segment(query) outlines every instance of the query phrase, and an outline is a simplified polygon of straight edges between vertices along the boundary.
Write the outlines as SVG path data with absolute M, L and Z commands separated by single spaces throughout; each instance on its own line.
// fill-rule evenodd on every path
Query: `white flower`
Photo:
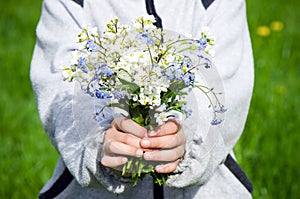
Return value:
M 71 81 L 75 73 L 74 74 L 73 70 L 65 66 L 63 66 L 62 69 L 63 70 L 62 73 L 64 80 L 66 80 Z
M 155 15 L 145 15 L 143 16 L 144 20 L 149 20 L 153 23 L 157 22 L 156 21 L 155 17 L 153 16 Z
M 118 27 L 118 28 L 120 32 L 125 31 L 125 32 L 129 32 L 131 30 L 131 26 L 130 26 L 126 24 L 123 24 Z
M 103 37 L 101 38 L 101 42 L 102 42 L 107 45 L 112 44 L 113 42 L 116 38 L 116 34 L 108 31 L 107 31 L 103 33 Z
M 76 50 L 74 51 L 72 51 L 71 56 L 71 65 L 77 65 L 78 64 L 78 60 L 81 56 L 83 54 Z
M 142 93 L 139 94 L 139 98 L 138 103 L 139 101 L 142 105 L 146 105 L 149 104 L 150 100 L 151 99 L 147 96 L 146 96 Z
M 155 120 L 156 118 L 156 123 L 159 125 L 161 125 L 166 121 L 168 120 L 167 116 L 169 115 L 165 112 L 160 112 L 162 113 L 155 113 L 154 116 Z
M 92 29 L 91 27 L 90 34 L 92 36 L 99 37 L 98 28 L 97 27 L 93 27 Z
M 161 104 L 161 102 L 160 95 L 158 95 L 154 96 L 154 99 L 153 99 L 151 104 L 154 106 L 160 106 Z
M 156 26 L 152 24 L 156 22 L 156 21 L 153 15 L 144 15 L 146 16 L 142 16 L 133 21 L 133 25 L 132 25 L 135 29 L 138 32 L 142 32 L 144 30 L 151 29 L 155 29 L 156 27 Z
M 162 104 L 155 110 L 158 112 L 162 112 L 166 110 L 166 104 Z
M 216 53 L 214 49 L 207 49 L 205 52 L 211 56 L 214 57 Z
M 137 101 L 138 99 L 138 95 L 134 94 L 132 94 L 131 97 L 133 101 Z
M 81 32 L 80 32 L 78 36 L 78 40 L 79 42 L 86 41 L 88 40 L 88 36 L 87 32 L 88 30 L 88 26 L 86 25 L 84 25 Z
M 211 31 L 209 27 L 203 27 L 201 32 L 201 36 L 205 38 L 207 38 L 208 42 L 208 44 L 212 46 L 213 45 L 215 44 L 215 38 Z

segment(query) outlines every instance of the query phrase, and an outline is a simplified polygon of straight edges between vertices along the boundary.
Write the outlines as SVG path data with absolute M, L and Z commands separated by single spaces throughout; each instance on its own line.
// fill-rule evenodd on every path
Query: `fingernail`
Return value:
M 122 158 L 122 163 L 124 164 L 129 160 L 127 158 Z
M 162 172 L 164 168 L 163 166 L 159 165 L 157 166 L 156 166 L 155 170 L 158 172 Z
M 151 153 L 147 153 L 147 151 L 144 155 L 144 159 L 147 160 L 151 160 L 153 156 L 152 155 Z
M 143 155 L 143 151 L 140 149 L 139 148 L 136 152 L 136 156 L 139 157 L 141 157 Z
M 153 136 L 154 136 L 158 133 L 155 131 L 151 130 L 148 134 L 150 137 Z
M 142 140 L 141 143 L 142 147 L 149 147 L 150 145 L 150 141 L 148 140 Z

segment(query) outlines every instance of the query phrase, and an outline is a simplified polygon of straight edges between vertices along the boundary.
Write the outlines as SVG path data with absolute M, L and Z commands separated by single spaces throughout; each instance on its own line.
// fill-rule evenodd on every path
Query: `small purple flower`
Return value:
M 94 93 L 89 90 L 87 90 L 84 92 L 92 97 L 96 96 L 94 94 Z
M 145 44 L 152 45 L 154 44 L 154 39 L 150 36 L 146 30 L 144 30 L 135 37 L 141 41 L 141 42 Z
M 184 84 L 187 86 L 188 85 L 193 85 L 194 84 L 195 76 L 193 73 L 189 72 L 190 73 L 185 74 L 183 77 Z
M 110 96 L 108 92 L 101 90 L 96 90 L 95 95 L 97 98 L 102 99 L 112 98 L 112 96 Z
M 78 60 L 78 64 L 77 64 L 79 69 L 81 69 L 84 73 L 88 73 L 88 69 L 85 67 L 87 66 L 86 59 L 84 57 L 80 57 Z
M 121 99 L 125 98 L 125 92 L 121 91 L 113 91 L 113 94 L 116 99 Z
M 210 59 L 207 58 L 202 55 L 198 55 L 198 56 L 200 59 L 204 59 L 206 62 L 205 64 L 205 68 L 211 68 L 212 67 L 212 63 L 211 63 Z
M 216 118 L 211 121 L 211 125 L 217 125 L 221 123 L 222 123 L 223 120 L 221 119 Z
M 223 106 L 222 105 L 220 109 L 215 111 L 215 112 L 219 113 L 223 113 L 227 111 L 227 109 Z
M 78 67 L 82 68 L 80 67 L 86 67 L 86 59 L 84 57 L 80 57 L 78 60 Z
M 96 76 L 101 74 L 102 68 L 106 66 L 106 64 L 104 63 L 98 63 L 96 66 L 95 70 L 95 74 Z
M 176 67 L 178 66 L 174 65 L 174 78 L 178 80 L 181 80 L 183 75 L 183 73 L 181 67 Z
M 96 112 L 94 117 L 97 122 L 101 122 L 106 119 L 108 118 L 102 113 Z
M 99 48 L 93 40 L 88 40 L 85 47 L 86 47 L 87 51 L 92 52 L 98 51 L 99 49 Z
M 162 111 L 161 112 L 166 110 L 167 108 L 166 104 L 162 103 L 164 104 L 160 104 L 162 105 L 158 108 Z
M 202 36 L 199 40 L 199 44 L 198 49 L 201 50 L 205 50 L 207 46 L 207 39 L 203 37 Z
M 192 110 L 187 108 L 187 105 L 185 104 L 183 104 L 181 108 L 181 110 L 185 112 L 186 119 L 187 118 L 189 118 L 192 114 Z
M 192 63 L 191 59 L 187 56 L 184 56 L 184 60 L 183 58 L 181 65 L 182 67 L 186 66 L 187 68 L 191 68 L 192 64 Z
M 107 67 L 103 67 L 102 70 L 102 74 L 107 77 L 112 76 L 112 72 L 109 67 L 105 66 Z
M 173 72 L 173 69 L 171 68 L 167 68 L 165 72 L 165 74 L 169 80 L 171 80 L 175 78 L 175 76 Z
M 95 74 L 96 76 L 105 75 L 103 76 L 108 77 L 112 76 L 112 72 L 111 70 L 107 65 L 103 64 L 102 65 L 98 65 L 96 69 L 95 70 Z
M 186 113 L 186 118 L 189 118 L 192 114 L 192 110 L 190 109 L 188 109 Z
M 100 88 L 99 87 L 99 82 L 97 78 L 95 78 L 89 83 L 91 84 L 89 84 L 91 88 L 96 89 Z
M 184 75 L 186 76 L 183 76 L 183 81 L 185 85 L 189 85 L 190 84 L 190 80 L 188 75 Z
M 192 83 L 193 84 L 195 80 L 195 74 L 193 73 L 189 73 L 189 76 L 190 80 Z

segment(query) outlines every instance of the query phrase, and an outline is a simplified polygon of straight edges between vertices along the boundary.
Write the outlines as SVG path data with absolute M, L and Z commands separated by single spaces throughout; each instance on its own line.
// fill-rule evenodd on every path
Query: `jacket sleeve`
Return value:
M 224 104 L 228 110 L 225 114 L 223 123 L 217 126 L 210 126 L 211 114 L 210 110 L 207 108 L 208 104 L 207 100 L 200 94 L 196 97 L 192 97 L 192 99 L 197 99 L 197 102 L 191 101 L 190 104 L 195 104 L 192 110 L 199 110 L 192 113 L 192 117 L 186 120 L 183 124 L 185 133 L 187 137 L 186 152 L 184 158 L 179 165 L 175 173 L 167 182 L 169 186 L 180 188 L 195 185 L 202 185 L 208 181 L 220 164 L 222 164 L 226 157 L 232 150 L 241 135 L 243 131 L 247 116 L 252 94 L 254 74 L 253 67 L 252 49 L 249 34 L 246 17 L 245 2 L 237 0 L 235 1 L 215 1 L 212 5 L 206 12 L 205 17 L 206 25 L 210 27 L 216 38 L 216 55 L 213 59 L 214 65 L 217 69 L 220 77 L 223 83 L 225 101 Z
M 63 82 L 61 67 L 70 64 L 72 50 L 76 48 L 76 38 L 81 28 L 86 22 L 83 8 L 72 1 L 68 0 L 45 0 L 43 4 L 41 17 L 37 29 L 37 41 L 35 47 L 31 65 L 30 77 L 35 94 L 40 118 L 44 128 L 52 143 L 61 156 L 65 164 L 80 185 L 87 187 L 101 187 L 113 192 L 118 193 L 123 192 L 125 188 L 130 187 L 132 183 L 126 179 L 118 179 L 114 176 L 105 168 L 101 166 L 100 161 L 103 137 L 104 132 L 109 127 L 112 120 L 110 117 L 103 121 L 101 126 L 95 127 L 95 124 L 86 122 L 91 119 L 77 117 L 79 111 L 88 111 L 88 107 L 74 106 L 74 100 L 79 100 L 74 98 L 75 87 L 75 83 Z M 86 128 L 80 128 L 85 125 Z

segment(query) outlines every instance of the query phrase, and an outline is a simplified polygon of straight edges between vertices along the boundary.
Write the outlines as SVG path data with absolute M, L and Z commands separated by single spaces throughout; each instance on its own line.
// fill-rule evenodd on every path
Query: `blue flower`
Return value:
M 110 68 L 106 65 L 102 64 L 103 65 L 98 65 L 96 69 L 95 68 L 95 73 L 96 77 L 98 74 L 98 76 L 103 75 L 106 77 L 112 76 L 112 72 Z
M 99 84 L 98 79 L 94 78 L 90 83 L 90 87 L 94 89 L 98 88 L 99 86 Z
M 211 63 L 210 59 L 207 58 L 202 55 L 197 55 L 200 59 L 204 59 L 206 61 L 205 66 L 205 68 L 211 68 L 212 67 L 212 63 Z
M 188 109 L 186 113 L 186 118 L 189 118 L 192 114 L 192 110 L 190 109 Z
M 178 70 L 175 70 L 175 75 L 174 73 L 175 79 L 180 80 L 182 77 L 182 71 Z
M 84 92 L 92 97 L 96 96 L 94 94 L 94 93 L 89 90 L 87 90 Z
M 181 80 L 183 75 L 182 67 L 180 65 L 176 64 L 173 65 L 173 70 L 174 78 L 178 80 Z
M 95 118 L 97 122 L 101 122 L 106 119 L 108 118 L 102 113 L 96 112 L 95 113 L 94 119 Z
M 95 93 L 96 97 L 100 99 L 112 98 L 112 96 L 110 96 L 108 92 L 101 90 L 97 90 Z
M 183 76 L 183 80 L 185 85 L 193 85 L 194 84 L 195 76 L 193 73 L 189 72 Z
M 191 68 L 192 64 L 192 63 L 191 59 L 187 56 L 184 56 L 184 59 L 183 59 L 181 64 L 183 68 L 184 67 L 186 66 L 187 68 Z
M 175 78 L 175 76 L 172 68 L 167 68 L 165 72 L 165 74 L 169 80 L 171 80 Z
M 141 42 L 145 44 L 152 45 L 154 44 L 154 39 L 150 36 L 146 30 L 144 30 L 135 37 L 141 41 Z
M 93 40 L 88 40 L 85 46 L 87 50 L 87 51 L 92 52 L 98 51 L 99 49 L 99 48 Z
M 182 111 L 186 113 L 185 114 L 186 118 L 189 118 L 192 114 L 192 110 L 187 108 L 187 105 L 185 104 L 183 104 L 181 108 Z
M 188 73 L 190 74 L 189 77 L 191 82 L 194 83 L 195 79 L 195 74 L 193 73 Z
M 227 111 L 227 109 L 223 106 L 222 105 L 220 109 L 215 111 L 215 112 L 219 113 L 223 113 Z
M 211 125 L 217 125 L 221 123 L 222 123 L 223 120 L 221 119 L 216 118 L 211 121 Z
M 80 67 L 86 67 L 86 59 L 84 57 L 80 57 L 78 60 L 78 67 L 82 68 Z
M 183 81 L 185 85 L 189 85 L 190 84 L 190 80 L 188 75 L 184 75 L 186 76 L 183 76 Z
M 125 98 L 125 93 L 122 91 L 113 91 L 113 94 L 116 99 L 121 99 Z
M 199 44 L 198 49 L 201 50 L 205 50 L 207 46 L 207 38 L 201 37 L 199 40 Z
M 109 67 L 105 66 L 107 67 L 103 67 L 102 70 L 102 74 L 107 77 L 112 76 L 112 72 Z
M 85 67 L 87 66 L 86 59 L 84 57 L 80 57 L 78 60 L 78 64 L 77 64 L 79 69 L 81 69 L 84 73 L 88 73 L 88 69 Z
M 97 76 L 101 75 L 102 69 L 102 67 L 105 67 L 106 65 L 107 64 L 99 63 L 96 65 L 95 72 L 95 76 Z

